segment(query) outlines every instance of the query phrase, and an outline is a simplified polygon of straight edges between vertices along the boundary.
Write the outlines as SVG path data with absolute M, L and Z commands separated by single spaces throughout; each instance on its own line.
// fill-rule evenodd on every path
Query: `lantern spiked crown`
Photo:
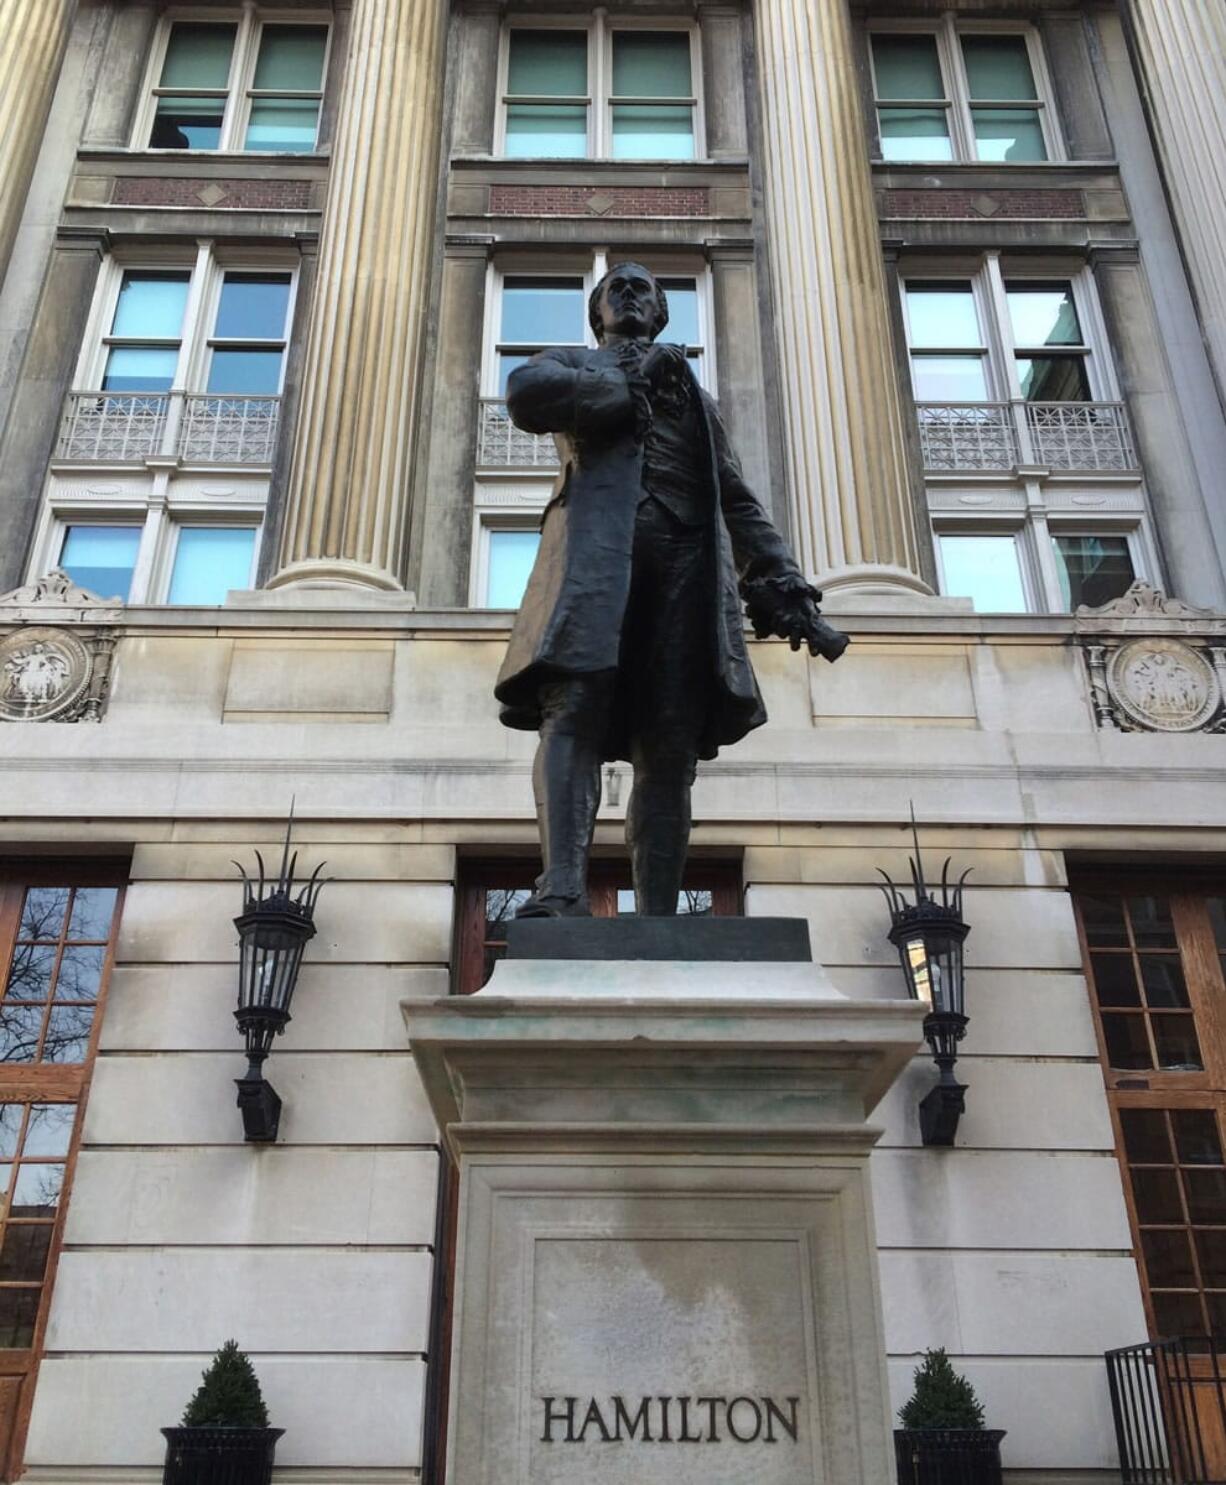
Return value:
M 234 921 L 240 940 L 238 1003 L 234 1016 L 245 1038 L 249 1065 L 245 1077 L 236 1080 L 247 1140 L 270 1143 L 276 1138 L 281 1102 L 261 1070 L 274 1039 L 290 1021 L 290 1008 L 305 948 L 315 933 L 314 910 L 325 880 L 320 877 L 323 862 L 301 884 L 295 880 L 298 854 L 290 851 L 294 809 L 291 802 L 279 872 L 275 879 L 268 874 L 262 854 L 257 850 L 258 875 L 254 879 L 235 861 L 243 880 L 243 911 Z
M 957 1044 L 965 1034 L 963 944 L 971 929 L 962 916 L 963 890 L 969 868 L 954 882 L 950 881 L 951 858 L 945 859 L 937 892 L 930 889 L 925 877 L 913 805 L 911 823 L 915 852 L 910 863 L 915 899 L 912 903 L 886 873 L 879 868 L 891 914 L 890 940 L 897 950 L 911 996 L 928 1007 L 922 1029 L 940 1073 L 940 1080 L 920 1104 L 921 1133 L 925 1144 L 951 1145 L 964 1104 L 965 1086 L 956 1081 L 953 1070 L 957 1060 Z

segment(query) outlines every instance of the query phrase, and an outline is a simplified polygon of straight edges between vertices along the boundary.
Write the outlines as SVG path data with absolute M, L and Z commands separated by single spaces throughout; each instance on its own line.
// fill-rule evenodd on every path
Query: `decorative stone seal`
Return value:
M 71 631 L 47 627 L 21 628 L 0 639 L 0 718 L 13 721 L 75 720 L 83 711 L 93 671 L 93 659 L 87 646 Z
M 1213 666 L 1203 651 L 1176 639 L 1154 637 L 1134 640 L 1114 650 L 1107 668 L 1107 683 L 1113 702 L 1129 721 L 1142 729 L 1163 732 L 1191 732 L 1204 728 L 1222 703 L 1222 689 Z

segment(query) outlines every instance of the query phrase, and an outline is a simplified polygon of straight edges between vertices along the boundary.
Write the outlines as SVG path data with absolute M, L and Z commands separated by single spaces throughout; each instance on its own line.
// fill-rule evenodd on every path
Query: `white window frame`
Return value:
M 948 588 L 941 537 L 1010 537 L 1015 543 L 1026 612 L 1033 612 L 1040 607 L 1038 600 L 1042 587 L 1039 577 L 1039 565 L 1032 528 L 1015 514 L 1009 514 L 970 522 L 951 517 L 933 521 L 934 551 L 940 593 L 947 594 Z M 954 597 L 967 595 L 949 594 Z
M 129 149 L 164 156 L 236 154 L 257 158 L 270 152 L 244 150 L 243 144 L 254 98 L 265 93 L 255 94 L 253 83 L 263 29 L 267 25 L 324 26 L 327 30 L 319 90 L 296 94 L 274 91 L 266 96 L 318 99 L 321 122 L 334 36 L 333 15 L 327 10 L 259 9 L 247 3 L 240 10 L 180 7 L 167 11 L 159 21 L 147 63 L 140 106 L 136 112 Z M 227 84 L 220 139 L 216 149 L 208 150 L 159 148 L 148 143 L 156 111 L 160 77 L 174 23 L 233 24 L 237 28 Z M 316 153 L 319 148 L 319 122 L 311 150 L 272 152 L 276 156 L 291 154 L 298 158 Z M 222 94 L 220 90 L 201 90 L 202 94 Z
M 873 20 L 868 29 L 870 74 L 873 82 L 874 134 L 880 147 L 879 107 L 909 106 L 946 110 L 952 161 L 883 161 L 889 167 L 932 164 L 969 164 L 992 169 L 1027 169 L 1068 158 L 1055 104 L 1055 95 L 1040 35 L 1034 26 L 1025 22 L 961 19 L 951 12 L 937 20 L 913 19 Z M 1010 162 L 983 160 L 977 154 L 971 107 L 992 106 L 993 101 L 972 101 L 959 38 L 974 35 L 1018 35 L 1024 38 L 1037 94 L 1035 101 L 1013 100 L 1013 106 L 1034 107 L 1038 112 L 1047 158 L 1036 162 Z M 882 100 L 878 97 L 872 39 L 876 34 L 932 36 L 935 40 L 944 90 L 944 100 Z
M 550 486 L 546 484 L 539 491 L 539 509 L 476 507 L 474 513 L 473 536 L 471 547 L 469 594 L 469 607 L 477 609 L 490 608 L 487 603 L 492 535 L 497 532 L 539 532 L 542 512 L 549 499 Z M 535 482 L 524 481 L 524 496 L 529 500 L 535 492 L 530 488 Z
M 502 26 L 498 67 L 497 111 L 494 151 L 496 157 L 506 157 L 508 101 L 526 101 L 520 95 L 508 96 L 511 31 L 518 29 L 537 30 L 553 29 L 588 33 L 588 94 L 540 100 L 573 103 L 587 102 L 587 159 L 612 160 L 612 105 L 613 32 L 633 30 L 683 32 L 689 35 L 692 94 L 688 99 L 653 99 L 644 101 L 691 105 L 694 135 L 694 158 L 619 160 L 617 164 L 630 168 L 661 163 L 672 165 L 704 162 L 707 158 L 700 35 L 697 21 L 683 16 L 639 16 L 611 14 L 599 8 L 587 14 L 514 15 Z

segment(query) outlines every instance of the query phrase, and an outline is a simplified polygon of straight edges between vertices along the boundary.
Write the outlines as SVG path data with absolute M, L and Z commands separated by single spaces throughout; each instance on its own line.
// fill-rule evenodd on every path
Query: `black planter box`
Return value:
M 270 1485 L 276 1444 L 285 1430 L 274 1428 L 224 1427 L 220 1426 L 189 1427 L 180 1426 L 161 1430 L 168 1442 L 162 1485 Z
M 937 1429 L 899 1430 L 894 1432 L 898 1485 L 1002 1485 L 1000 1445 L 1005 1430 Z

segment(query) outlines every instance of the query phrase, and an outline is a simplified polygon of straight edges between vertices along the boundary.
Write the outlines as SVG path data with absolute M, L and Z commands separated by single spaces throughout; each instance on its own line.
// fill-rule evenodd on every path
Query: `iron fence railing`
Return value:
M 933 472 L 968 472 L 1012 470 L 1023 464 L 1065 471 L 1086 472 L 1105 471 L 1130 472 L 1139 468 L 1126 406 L 1111 402 L 977 402 L 973 403 L 918 403 L 917 410 L 924 467 Z
M 552 435 L 536 435 L 522 431 L 511 422 L 505 403 L 499 399 L 482 399 L 480 403 L 477 460 L 478 466 L 496 468 L 502 467 L 556 469 L 559 462 L 556 444 Z
M 1122 1485 L 1222 1485 L 1226 1480 L 1226 1359 L 1216 1338 L 1182 1337 L 1121 1348 L 1106 1353 L 1109 1389 L 1120 1460 Z
M 265 465 L 272 463 L 278 429 L 281 399 L 276 396 L 244 396 L 171 392 L 154 394 L 80 390 L 68 393 L 62 414 L 55 457 L 63 462 L 102 463 L 138 462 L 151 458 L 173 458 L 192 464 Z

